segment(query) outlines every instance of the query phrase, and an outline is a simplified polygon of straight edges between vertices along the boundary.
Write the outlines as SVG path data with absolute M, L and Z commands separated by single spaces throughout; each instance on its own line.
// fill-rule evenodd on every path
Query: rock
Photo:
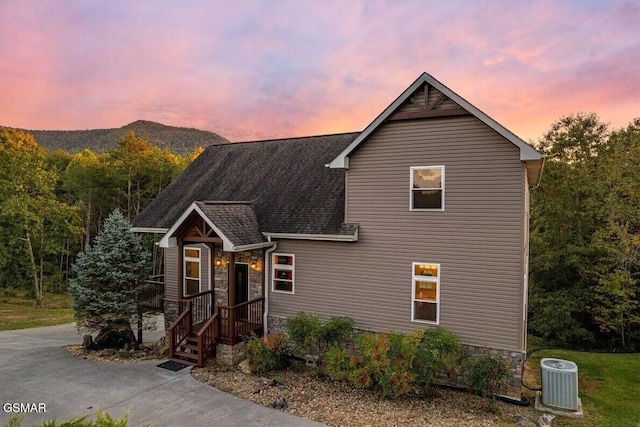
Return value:
M 116 352 L 116 350 L 109 348 L 102 350 L 102 353 L 101 351 L 100 356 L 105 357 L 109 357 L 113 356 Z
M 94 344 L 92 335 L 86 334 L 88 335 L 84 335 L 83 340 L 83 347 L 85 352 L 89 351 L 94 348 Z
M 155 345 L 154 344 L 153 351 L 154 355 L 159 356 L 157 357 L 168 356 L 169 354 L 169 345 L 166 340 L 166 336 L 165 338 L 164 336 L 159 339 Z
M 287 406 L 287 402 L 285 398 L 281 396 L 278 396 L 271 405 L 272 408 L 282 410 L 286 408 Z
M 555 416 L 549 413 L 544 413 L 538 420 L 538 425 L 541 427 L 551 427 L 553 424 L 553 420 Z
M 246 359 L 241 362 L 237 365 L 238 370 L 244 374 L 249 375 L 251 374 L 251 369 L 250 371 L 249 363 L 248 359 Z
M 521 415 L 517 415 L 516 418 L 516 422 L 518 426 L 529 427 L 536 427 L 536 424 L 530 420 L 525 416 Z
M 308 354 L 304 356 L 304 358 L 306 362 L 307 367 L 316 368 L 318 364 L 319 357 L 318 355 L 314 355 Z

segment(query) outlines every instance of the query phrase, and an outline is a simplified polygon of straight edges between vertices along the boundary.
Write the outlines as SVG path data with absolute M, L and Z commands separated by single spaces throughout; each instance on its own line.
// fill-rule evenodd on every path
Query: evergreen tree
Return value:
M 150 254 L 143 248 L 140 237 L 130 231 L 131 225 L 117 208 L 105 221 L 102 229 L 91 246 L 87 247 L 85 253 L 79 253 L 73 268 L 76 277 L 70 282 L 70 291 L 78 327 L 99 332 L 95 342 L 99 348 L 121 348 L 127 344 L 135 348 L 137 344 L 131 325 L 138 319 L 140 307 L 139 297 L 146 287 L 144 280 L 149 276 Z

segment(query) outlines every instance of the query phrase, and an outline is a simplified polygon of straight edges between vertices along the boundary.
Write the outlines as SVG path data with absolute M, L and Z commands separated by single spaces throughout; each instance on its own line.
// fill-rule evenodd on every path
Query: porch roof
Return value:
M 258 223 L 251 202 L 233 201 L 196 201 L 189 206 L 161 239 L 159 245 L 163 247 L 173 246 L 178 230 L 194 211 L 208 224 L 223 242 L 223 250 L 233 252 L 269 246 L 271 243 L 267 241 L 259 230 Z

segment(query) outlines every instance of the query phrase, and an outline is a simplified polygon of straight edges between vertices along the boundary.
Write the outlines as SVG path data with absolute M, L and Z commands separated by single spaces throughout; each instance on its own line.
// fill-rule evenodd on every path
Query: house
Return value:
M 200 364 L 216 345 L 217 356 L 235 363 L 240 356 L 236 350 L 244 334 L 281 329 L 285 318 L 302 310 L 322 316 L 343 315 L 354 318 L 356 328 L 373 331 L 407 331 L 439 325 L 456 334 L 473 352 L 502 354 L 512 363 L 512 394 L 519 397 L 520 378 L 526 347 L 529 187 L 539 183 L 544 157 L 512 133 L 425 72 L 361 132 L 219 145 L 211 146 L 150 204 L 134 223 L 135 231 L 162 234 L 159 244 L 165 252 L 165 313 L 174 355 Z

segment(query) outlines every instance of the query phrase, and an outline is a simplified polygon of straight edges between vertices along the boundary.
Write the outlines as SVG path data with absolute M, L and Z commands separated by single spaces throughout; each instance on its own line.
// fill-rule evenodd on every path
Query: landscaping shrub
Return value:
M 347 317 L 336 316 L 332 317 L 326 322 L 322 322 L 317 315 L 300 312 L 294 316 L 290 317 L 286 320 L 285 329 L 295 351 L 304 354 L 318 354 L 323 355 L 330 346 L 338 346 L 344 342 L 351 334 L 353 329 L 353 320 Z
M 361 362 L 364 369 L 361 373 L 370 372 L 373 384 L 378 388 L 383 398 L 400 396 L 409 392 L 415 377 L 411 369 L 412 364 L 415 354 L 413 343 L 408 335 L 394 332 L 387 334 L 369 334 L 361 336 L 358 340 L 361 356 Z M 355 378 L 362 384 L 362 378 Z
M 321 326 L 321 322 L 318 316 L 299 311 L 295 316 L 290 317 L 286 319 L 285 326 L 286 333 L 292 344 L 294 350 L 305 353 L 308 353 L 315 341 L 317 333 Z
M 280 334 L 266 336 L 261 338 L 253 337 L 248 340 L 246 346 L 246 351 L 249 367 L 253 373 L 262 375 L 271 371 L 287 368 L 289 361 L 287 354 L 290 349 L 285 338 Z
M 354 322 L 351 318 L 342 316 L 333 316 L 325 323 L 321 325 L 317 332 L 317 338 L 321 353 L 325 353 L 328 347 L 333 346 L 339 346 L 352 334 Z
M 467 380 L 471 391 L 481 395 L 488 399 L 488 409 L 493 412 L 496 408 L 495 403 L 496 397 L 496 393 L 506 388 L 508 384 L 509 367 L 506 361 L 501 357 L 496 357 L 489 355 L 470 358 Z
M 350 372 L 354 370 L 354 362 L 355 356 L 348 352 L 336 346 L 330 346 L 326 353 L 323 367 L 324 373 L 326 373 L 332 380 L 337 381 L 347 380 Z
M 463 354 L 463 348 L 456 336 L 443 328 L 436 328 L 431 330 L 417 331 L 412 334 L 412 338 L 415 343 L 415 358 L 413 364 L 413 369 L 416 379 L 417 384 L 426 386 L 434 384 L 437 377 L 443 373 L 447 373 L 459 372 L 461 368 L 461 361 Z

